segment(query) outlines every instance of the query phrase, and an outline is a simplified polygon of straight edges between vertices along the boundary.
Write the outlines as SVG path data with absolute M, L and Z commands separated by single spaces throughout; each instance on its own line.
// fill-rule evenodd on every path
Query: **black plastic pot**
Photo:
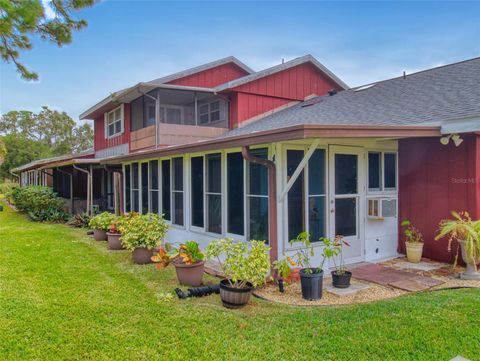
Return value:
M 322 298 L 323 278 L 323 274 L 324 274 L 323 270 L 318 271 L 315 267 L 310 269 L 301 269 L 299 273 L 300 273 L 301 287 L 302 293 L 302 297 L 307 300 L 314 300 Z M 307 270 L 314 271 L 311 273 L 307 272 Z
M 332 285 L 337 288 L 346 288 L 350 287 L 350 282 L 352 274 L 352 272 L 348 271 L 346 271 L 342 274 L 338 274 L 334 273 L 337 271 L 333 271 L 331 272 L 332 278 Z
M 241 308 L 245 306 L 249 301 L 253 288 L 252 284 L 248 283 L 246 288 L 232 288 L 227 280 L 222 280 L 220 283 L 220 296 L 224 307 L 234 309 Z
M 278 281 L 279 291 L 282 293 L 284 293 L 285 289 L 284 291 L 284 282 L 283 278 L 279 278 Z

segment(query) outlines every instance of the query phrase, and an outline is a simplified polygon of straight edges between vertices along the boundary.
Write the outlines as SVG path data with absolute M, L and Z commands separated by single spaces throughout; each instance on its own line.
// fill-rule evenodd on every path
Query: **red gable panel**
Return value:
M 233 63 L 229 63 L 221 65 L 206 70 L 167 82 L 167 84 L 189 86 L 204 87 L 211 88 L 227 82 L 233 80 L 237 79 L 249 74 L 248 72 Z
M 127 143 L 129 143 L 130 139 L 130 104 L 126 103 L 124 106 L 124 132 L 118 136 L 108 139 L 105 136 L 105 128 L 104 115 L 100 116 L 94 120 L 94 147 L 95 151 L 108 148 L 113 147 Z

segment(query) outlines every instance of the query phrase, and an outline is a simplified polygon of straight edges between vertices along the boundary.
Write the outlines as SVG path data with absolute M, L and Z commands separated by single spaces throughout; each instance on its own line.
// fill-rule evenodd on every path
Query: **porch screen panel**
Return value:
M 248 166 L 247 199 L 248 235 L 250 240 L 264 240 L 268 242 L 268 170 L 265 166 L 249 162 Z M 262 148 L 260 149 L 252 150 L 251 154 L 256 157 L 268 159 L 268 148 Z
M 183 158 L 173 158 L 173 185 L 172 189 L 173 199 L 173 218 L 172 223 L 183 226 L 184 224 L 184 218 L 183 185 Z
M 128 212 L 127 213 L 131 211 L 131 176 L 130 165 L 125 165 L 124 170 L 124 174 L 125 194 L 125 212 Z
M 326 237 L 326 189 L 325 185 L 326 179 L 326 159 L 325 150 L 321 149 L 315 150 L 310 159 L 308 165 L 308 230 L 310 234 L 312 242 L 318 242 L 320 237 Z
M 203 182 L 204 174 L 204 164 L 203 166 L 204 158 L 202 157 L 191 157 L 191 192 L 192 216 L 192 225 L 198 227 L 204 227 L 204 203 L 203 198 L 204 186 Z
M 141 163 L 141 185 L 142 207 L 142 213 L 145 214 L 149 212 L 149 207 L 148 203 L 149 199 L 148 184 L 148 163 Z
M 221 183 L 221 155 L 219 152 L 214 154 L 210 154 L 206 156 L 207 175 L 206 188 L 206 193 L 205 197 L 206 199 L 207 219 L 207 231 L 218 234 L 222 233 L 222 206 Z
M 149 211 L 153 213 L 158 213 L 159 209 L 159 204 L 158 202 L 159 194 L 158 188 L 159 190 L 158 173 L 158 160 L 154 160 L 149 162 L 149 190 L 150 196 Z
M 140 212 L 140 207 L 139 202 L 140 204 L 139 185 L 139 165 L 138 163 L 134 163 L 132 164 L 131 173 L 132 171 L 131 178 L 131 189 L 132 207 L 132 211 L 136 212 Z
M 384 176 L 385 188 L 388 189 L 396 189 L 396 170 L 397 166 L 396 164 L 397 162 L 395 153 L 385 153 L 384 156 Z
M 162 211 L 164 219 L 171 220 L 171 205 L 170 190 L 171 186 L 170 175 L 170 160 L 164 160 L 161 162 L 162 166 Z
M 381 184 L 381 152 L 368 152 L 368 190 L 381 190 L 382 185 Z
M 305 230 L 304 203 L 304 196 L 305 192 L 304 187 L 304 171 L 302 171 L 288 192 L 288 234 L 289 240 L 296 238 L 298 234 Z M 287 181 L 289 180 L 300 163 L 304 155 L 304 150 L 287 150 Z
M 231 153 L 227 154 L 227 231 L 233 234 L 244 235 L 244 160 L 242 155 L 239 151 L 238 153 Z

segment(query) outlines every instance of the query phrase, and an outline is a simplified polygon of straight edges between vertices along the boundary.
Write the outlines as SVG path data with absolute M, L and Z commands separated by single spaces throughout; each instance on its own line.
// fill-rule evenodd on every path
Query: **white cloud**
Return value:
M 42 3 L 44 8 L 44 12 L 47 19 L 52 19 L 56 17 L 56 15 L 51 5 L 51 1 L 49 0 L 42 0 Z

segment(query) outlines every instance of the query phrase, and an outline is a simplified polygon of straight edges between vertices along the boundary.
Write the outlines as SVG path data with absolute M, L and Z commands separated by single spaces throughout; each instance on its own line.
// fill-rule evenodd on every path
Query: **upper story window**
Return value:
M 105 130 L 106 138 L 110 138 L 118 135 L 123 133 L 124 127 L 123 104 L 115 109 L 109 112 L 105 113 Z
M 368 191 L 391 191 L 397 189 L 397 154 L 393 152 L 368 152 Z
M 217 100 L 212 102 L 200 105 L 199 108 L 199 122 L 200 124 L 204 124 L 219 121 L 221 117 L 220 114 L 220 100 Z

